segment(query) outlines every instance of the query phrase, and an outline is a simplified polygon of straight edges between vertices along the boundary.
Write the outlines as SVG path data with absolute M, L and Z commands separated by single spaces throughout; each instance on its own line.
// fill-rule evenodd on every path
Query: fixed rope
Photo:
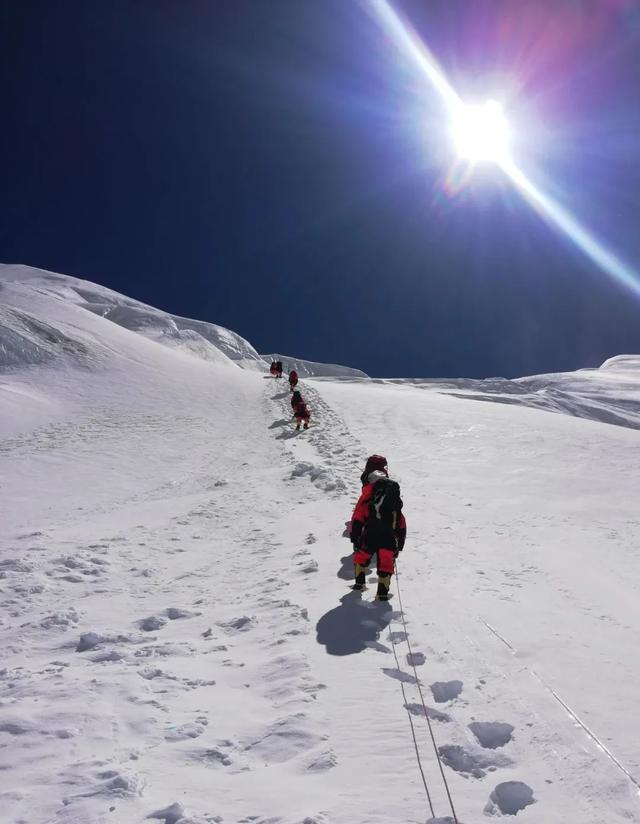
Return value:
M 419 677 L 414 661 L 414 656 L 409 639 L 402 601 L 399 580 L 398 564 L 396 559 L 395 567 L 396 579 L 396 586 L 405 639 L 409 652 L 409 662 L 413 670 L 417 687 L 427 723 L 430 736 L 440 773 L 446 792 L 454 823 L 459 824 L 452 797 L 434 735 L 433 729 L 424 698 Z M 425 790 L 427 786 L 422 769 L 422 767 L 419 756 L 418 760 L 425 785 Z M 399 671 L 401 671 L 393 642 L 392 645 Z M 432 816 L 435 817 L 429 794 L 427 789 Z M 406 703 L 406 697 L 403 685 L 403 694 Z M 409 717 L 411 721 L 411 714 L 409 711 Z M 413 730 L 413 722 L 411 725 Z
M 412 735 L 418 764 L 426 794 L 432 818 L 435 818 L 435 814 L 428 786 L 424 772 L 418 746 L 413 718 L 410 712 L 408 712 Z M 394 642 L 391 643 L 398 671 L 401 671 L 401 669 Z M 404 683 L 400 681 L 401 688 L 405 704 L 407 707 L 407 695 L 406 695 Z

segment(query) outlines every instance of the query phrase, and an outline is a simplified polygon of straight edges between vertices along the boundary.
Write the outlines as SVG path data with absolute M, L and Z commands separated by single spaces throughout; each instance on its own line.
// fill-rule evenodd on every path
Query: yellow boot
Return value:
M 366 581 L 366 574 L 365 570 L 366 568 L 356 562 L 354 565 L 355 582 L 353 588 L 355 590 L 361 590 L 365 589 Z
M 387 574 L 388 575 L 378 575 L 378 587 L 376 596 L 376 600 L 381 601 L 385 601 L 389 600 L 389 591 L 391 575 Z

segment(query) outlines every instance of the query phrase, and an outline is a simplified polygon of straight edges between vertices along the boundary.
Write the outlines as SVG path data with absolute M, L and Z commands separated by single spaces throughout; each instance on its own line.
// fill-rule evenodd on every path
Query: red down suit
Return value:
M 304 401 L 301 401 L 294 406 L 294 413 L 296 420 L 299 425 L 303 420 L 306 424 L 309 422 L 311 415 L 309 410 Z
M 354 546 L 354 563 L 364 567 L 368 565 L 372 556 L 377 554 L 377 574 L 393 575 L 394 567 L 394 561 L 398 551 L 403 549 L 406 537 L 406 521 L 402 512 L 395 527 L 390 524 L 381 524 L 371 517 L 370 508 L 374 487 L 374 483 L 368 483 L 364 487 L 354 510 L 351 522 L 351 540 Z

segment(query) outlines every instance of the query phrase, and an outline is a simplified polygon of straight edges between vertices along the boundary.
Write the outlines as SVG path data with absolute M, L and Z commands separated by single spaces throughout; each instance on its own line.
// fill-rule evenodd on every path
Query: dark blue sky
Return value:
M 2 190 L 0 261 L 25 263 L 87 278 L 170 311 L 219 323 L 241 333 L 259 349 L 360 367 L 373 375 L 466 376 L 515 375 L 596 365 L 613 354 L 640 351 L 640 300 L 588 262 L 572 243 L 542 221 L 496 171 L 484 170 L 457 196 L 446 194 L 449 150 L 440 100 L 366 12 L 366 4 L 348 0 L 20 0 L 0 4 L 0 182 Z M 530 174 L 630 263 L 640 268 L 640 5 L 630 0 L 419 0 L 394 4 L 413 22 L 463 96 L 511 88 L 519 156 Z

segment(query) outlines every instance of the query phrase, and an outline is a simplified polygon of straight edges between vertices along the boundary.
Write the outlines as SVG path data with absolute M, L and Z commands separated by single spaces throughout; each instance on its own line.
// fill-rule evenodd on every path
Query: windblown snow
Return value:
M 0 719 L 1 819 L 11 824 L 134 822 L 256 824 L 412 824 L 512 820 L 532 824 L 610 824 L 640 822 L 640 724 L 638 710 L 640 599 L 640 356 L 627 355 L 576 373 L 481 381 L 371 380 L 356 370 L 279 357 L 298 371 L 313 420 L 307 433 L 293 431 L 286 381 L 271 379 L 263 358 L 241 336 L 213 324 L 173 316 L 83 280 L 24 267 L 2 266 L 0 270 Z M 364 458 L 375 451 L 384 454 L 401 485 L 409 533 L 388 604 L 372 601 L 375 584 L 363 596 L 351 591 L 350 544 L 341 534 L 357 495 Z

